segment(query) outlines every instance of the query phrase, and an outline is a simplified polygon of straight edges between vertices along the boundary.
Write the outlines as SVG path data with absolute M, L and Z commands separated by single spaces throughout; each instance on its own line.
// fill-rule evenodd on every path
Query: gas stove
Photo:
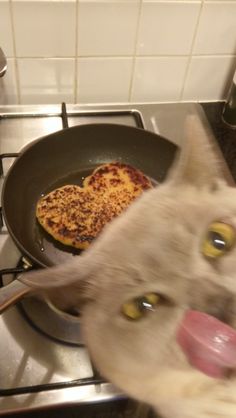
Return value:
M 0 415 L 8 413 L 32 411 L 42 408 L 77 405 L 102 404 L 124 399 L 124 395 L 111 384 L 100 377 L 94 369 L 80 333 L 79 323 L 57 317 L 57 314 L 42 302 L 30 298 L 5 311 L 0 317 L 0 333 L 1 337 L 0 354 Z M 231 182 L 231 176 L 217 146 L 201 106 L 196 103 L 144 104 L 94 105 L 63 105 L 31 106 L 0 106 L 0 150 L 2 167 L 1 188 L 8 169 L 19 151 L 31 141 L 69 126 L 92 123 L 114 123 L 134 126 L 157 133 L 181 147 L 183 136 L 184 123 L 187 115 L 193 114 L 200 120 L 222 162 L 226 176 Z M 16 273 L 32 267 L 31 261 L 22 257 L 3 224 L 0 235 L 0 264 L 2 285 L 8 284 Z

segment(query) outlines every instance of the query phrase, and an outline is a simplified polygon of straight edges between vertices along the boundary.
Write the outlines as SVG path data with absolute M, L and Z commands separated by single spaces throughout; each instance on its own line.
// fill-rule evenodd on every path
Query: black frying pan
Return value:
M 47 235 L 38 224 L 35 217 L 36 204 L 42 193 L 46 193 L 62 185 L 71 183 L 81 185 L 83 177 L 91 173 L 95 167 L 105 162 L 118 161 L 129 164 L 141 170 L 155 181 L 160 182 L 164 179 L 165 175 L 173 160 L 177 147 L 165 139 L 153 133 L 140 129 L 121 125 L 109 124 L 90 124 L 69 128 L 49 135 L 30 144 L 15 161 L 8 173 L 3 186 L 2 201 L 3 215 L 10 234 L 20 250 L 36 264 L 43 267 L 59 264 L 69 257 L 73 257 L 78 251 L 58 243 Z

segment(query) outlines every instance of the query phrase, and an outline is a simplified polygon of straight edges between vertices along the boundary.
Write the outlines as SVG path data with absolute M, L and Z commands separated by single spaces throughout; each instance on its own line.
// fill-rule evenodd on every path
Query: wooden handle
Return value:
M 12 281 L 9 285 L 5 286 L 0 289 L 0 314 L 6 309 L 15 303 L 31 291 L 33 290 L 28 286 L 21 282 L 17 280 Z

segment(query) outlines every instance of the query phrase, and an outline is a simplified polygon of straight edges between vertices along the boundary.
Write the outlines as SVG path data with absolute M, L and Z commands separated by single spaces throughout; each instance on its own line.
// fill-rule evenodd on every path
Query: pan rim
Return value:
M 22 254 L 29 258 L 29 261 L 36 265 L 44 268 L 55 265 L 55 263 L 51 262 L 47 256 L 48 264 L 46 261 L 44 262 L 38 258 L 28 250 L 24 244 L 17 237 L 14 232 L 14 227 L 12 230 L 11 222 L 9 222 L 9 218 L 6 212 L 6 208 L 4 203 L 6 191 L 8 187 L 8 181 L 14 169 L 24 157 L 24 156 L 39 144 L 41 144 L 45 141 L 47 141 L 51 138 L 57 137 L 59 136 L 58 140 L 64 139 L 60 137 L 66 136 L 67 132 L 77 131 L 81 131 L 89 129 L 96 129 L 100 130 L 111 129 L 119 130 L 136 132 L 140 135 L 144 133 L 146 135 L 153 139 L 167 142 L 173 145 L 177 149 L 178 147 L 172 142 L 168 139 L 154 132 L 148 130 L 144 128 L 136 127 L 122 124 L 110 123 L 86 123 L 88 124 L 77 125 L 56 131 L 33 140 L 24 147 L 19 153 L 19 155 L 13 163 L 7 173 L 3 183 L 2 194 L 1 198 L 2 202 L 2 214 L 10 236 Z

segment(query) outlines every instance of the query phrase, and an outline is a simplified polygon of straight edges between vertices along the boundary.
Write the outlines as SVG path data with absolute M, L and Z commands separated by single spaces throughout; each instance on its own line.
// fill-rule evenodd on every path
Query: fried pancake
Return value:
M 95 169 L 91 176 L 86 177 L 83 183 L 83 187 L 91 187 L 95 193 L 108 194 L 116 192 L 125 190 L 129 193 L 133 195 L 133 198 L 140 195 L 144 190 L 152 187 L 151 181 L 139 170 L 129 165 L 118 162 L 114 162 L 110 163 L 104 164 Z
M 81 249 L 87 248 L 93 240 L 98 235 L 105 225 L 118 215 L 131 204 L 131 202 L 145 190 L 152 187 L 150 180 L 144 174 L 132 167 L 124 164 L 116 163 L 111 163 L 100 166 L 88 177 L 84 181 L 82 188 L 76 185 L 66 185 L 56 189 L 41 198 L 38 202 L 36 210 L 36 217 L 43 228 L 56 240 L 66 245 Z
M 106 223 L 111 220 L 113 213 L 106 199 L 98 198 L 93 192 L 75 185 L 66 185 L 51 192 L 42 198 L 38 203 L 36 211 L 36 217 L 43 228 L 55 239 L 65 245 L 72 246 L 76 248 L 83 249 L 87 248 L 91 242 L 97 235 Z

